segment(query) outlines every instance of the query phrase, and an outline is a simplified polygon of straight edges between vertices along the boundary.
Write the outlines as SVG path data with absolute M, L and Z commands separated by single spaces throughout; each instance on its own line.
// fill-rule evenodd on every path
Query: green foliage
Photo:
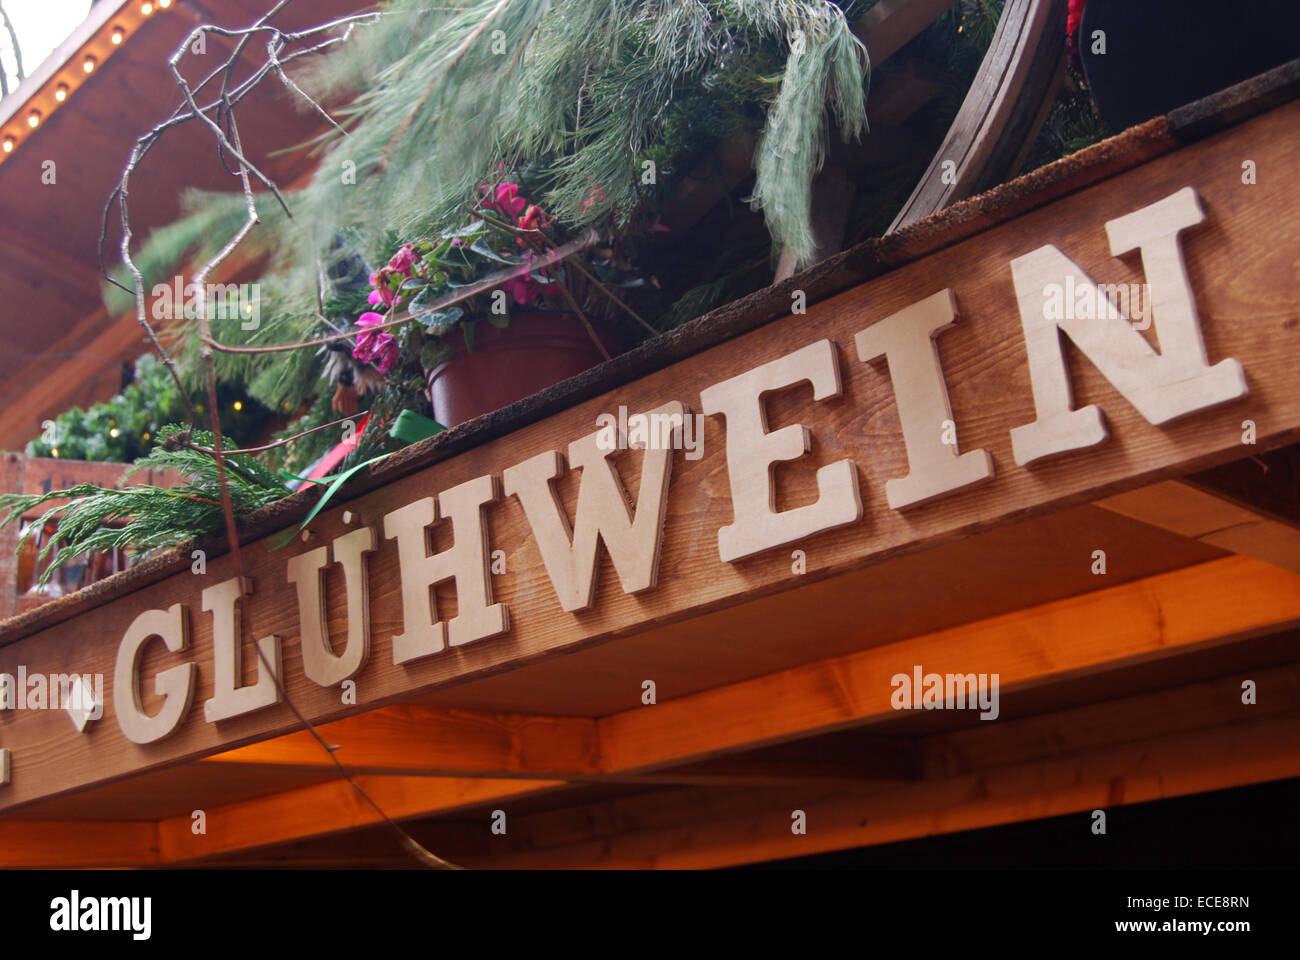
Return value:
M 330 140 L 318 173 L 294 210 L 303 225 L 301 262 L 313 262 L 339 227 L 356 227 L 373 239 L 388 227 L 406 236 L 455 227 L 499 161 L 511 170 L 533 161 L 546 208 L 570 228 L 598 224 L 625 227 L 657 198 L 660 184 L 643 183 L 644 160 L 674 163 L 688 144 L 696 115 L 716 134 L 743 128 L 763 132 L 755 161 L 759 179 L 754 202 L 763 206 L 776 243 L 805 258 L 811 250 L 809 187 L 823 154 L 830 105 L 846 138 L 864 130 L 865 49 L 849 30 L 841 8 L 821 0 L 482 0 L 454 10 L 415 0 L 393 0 L 383 17 L 319 66 L 307 86 L 321 94 L 364 90 L 346 113 L 351 135 Z M 342 182 L 346 163 L 355 164 L 355 183 Z
M 136 361 L 134 381 L 111 399 L 86 409 L 74 408 L 56 417 L 52 428 L 27 444 L 25 453 L 31 456 L 91 461 L 132 462 L 152 449 L 163 425 L 188 418 L 188 411 L 184 399 L 174 380 L 163 365 L 151 355 L 144 355 Z M 236 387 L 223 385 L 218 394 L 223 429 L 234 443 L 242 445 L 254 437 L 266 420 L 267 412 Z M 204 420 L 206 391 L 196 388 L 190 397 Z M 234 402 L 239 402 L 242 410 L 234 410 Z
M 0 494 L 0 525 L 10 523 L 44 503 L 67 498 L 69 502 L 49 508 L 20 538 L 19 547 L 47 523 L 57 520 L 56 532 L 40 551 L 38 562 L 52 555 L 53 559 L 40 578 L 43 585 L 57 567 L 86 553 L 124 548 L 145 555 L 221 529 L 224 519 L 217 462 L 210 454 L 184 447 L 173 439 L 189 429 L 174 423 L 159 430 L 159 445 L 147 456 L 137 460 L 133 471 L 151 469 L 179 472 L 186 480 L 178 487 L 129 486 L 116 491 L 85 484 L 40 495 Z M 238 455 L 226 457 L 226 477 L 236 519 L 287 495 L 282 481 L 252 456 Z M 196 430 L 192 438 L 194 443 L 211 448 L 213 435 Z

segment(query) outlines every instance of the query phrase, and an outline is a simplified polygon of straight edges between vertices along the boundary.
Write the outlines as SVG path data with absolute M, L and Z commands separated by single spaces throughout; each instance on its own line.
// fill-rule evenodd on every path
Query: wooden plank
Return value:
M 1186 482 L 1171 480 L 1097 501 L 1097 505 L 1121 514 L 1218 548 L 1241 554 L 1300 573 L 1300 528 L 1261 511 L 1251 510 L 1223 496 Z
M 920 665 L 927 673 L 999 673 L 1002 692 L 1159 658 L 1300 624 L 1300 576 L 1244 557 L 1233 557 L 1128 584 L 824 661 L 646 708 L 631 710 L 599 720 L 603 770 L 644 771 L 660 765 L 710 757 L 729 751 L 898 718 L 890 678 Z
M 1238 673 L 1019 719 L 1008 723 L 990 723 L 926 737 L 919 742 L 918 763 L 926 779 L 940 779 L 991 768 L 1079 754 L 1102 747 L 1171 735 L 1181 735 L 1222 725 L 1276 718 L 1294 718 L 1300 711 L 1300 662 L 1238 672 Z M 1243 702 L 1244 682 L 1254 683 L 1254 703 Z
M 247 571 L 261 587 L 248 601 L 248 630 L 256 636 L 281 635 L 289 696 L 316 722 L 380 707 L 447 684 L 492 673 L 779 592 L 1019 520 L 1239 457 L 1242 418 L 1259 423 L 1258 450 L 1283 445 L 1300 434 L 1300 405 L 1292 370 L 1300 326 L 1291 322 L 1292 290 L 1281 282 L 1295 253 L 1295 196 L 1282 178 L 1265 178 L 1247 190 L 1240 184 L 1240 150 L 1248 142 L 1261 165 L 1287 165 L 1300 104 L 1293 104 L 1050 204 L 820 304 L 529 425 L 326 510 L 311 526 L 318 545 L 345 533 L 344 513 L 372 527 L 397 508 L 588 436 L 603 412 L 652 409 L 673 397 L 695 407 L 702 389 L 789 354 L 792 348 L 825 337 L 840 345 L 843 394 L 826 402 L 810 402 L 806 388 L 776 392 L 766 403 L 771 425 L 808 423 L 815 441 L 813 454 L 777 470 L 779 509 L 815 500 L 818 468 L 844 459 L 854 464 L 864 499 L 864 520 L 807 539 L 805 575 L 793 575 L 790 552 L 778 549 L 731 565 L 718 560 L 718 530 L 732 522 L 723 427 L 716 419 L 705 424 L 702 459 L 676 462 L 666 514 L 659 585 L 636 596 L 624 594 L 611 563 L 599 564 L 596 607 L 577 614 L 562 613 L 521 508 L 512 497 L 487 509 L 488 542 L 506 554 L 507 572 L 493 579 L 495 600 L 511 608 L 510 632 L 404 665 L 393 664 L 391 639 L 403 622 L 396 548 L 382 537 L 370 569 L 373 654 L 358 680 L 358 704 L 341 704 L 337 691 L 316 687 L 300 673 L 296 603 L 284 580 L 285 552 L 272 552 L 270 537 L 243 550 Z M 1021 469 L 1011 456 L 1009 430 L 1035 419 L 1028 370 L 1007 264 L 1046 243 L 1057 244 L 1100 282 L 1138 282 L 1139 267 L 1111 256 L 1104 223 L 1176 193 L 1190 183 L 1199 186 L 1211 223 L 1183 238 L 1210 359 L 1237 358 L 1248 372 L 1248 398 L 1159 428 L 1151 425 L 1086 361 L 1072 364 L 1076 406 L 1095 403 L 1104 408 L 1112 439 L 1096 448 Z M 999 472 L 993 482 L 906 513 L 889 509 L 884 483 L 909 473 L 889 371 L 851 358 L 853 337 L 864 328 L 949 286 L 954 291 L 964 319 L 942 338 L 948 390 L 964 448 L 988 450 Z M 4 730 L 16 774 L 0 800 L 7 807 L 122 775 L 191 759 L 294 730 L 295 718 L 283 705 L 213 725 L 194 712 L 176 737 L 143 747 L 125 740 L 110 706 L 103 721 L 79 735 L 62 716 L 20 710 Z M 192 609 L 191 647 L 183 659 L 152 647 L 142 659 L 146 676 L 186 660 L 199 664 L 195 704 L 212 696 L 211 617 L 198 610 L 201 589 L 232 577 L 230 558 L 209 556 L 205 576 L 193 574 L 188 555 L 169 577 L 139 593 L 118 593 L 129 578 L 94 592 L 93 633 L 75 619 L 15 638 L 41 619 L 8 630 L 0 650 L 0 668 L 112 674 L 118 642 L 141 609 L 183 604 Z M 640 454 L 630 451 L 613 459 L 634 488 Z M 338 584 L 328 614 L 336 634 L 346 621 Z M 569 473 L 556 487 L 572 515 L 577 477 Z M 438 528 L 434 548 L 448 547 L 452 531 Z M 141 582 L 159 575 L 156 566 L 140 571 Z M 452 590 L 438 591 L 450 610 Z
M 427 777 L 561 779 L 573 783 L 600 783 L 732 785 L 736 784 L 777 785 L 810 781 L 853 781 L 898 779 L 908 775 L 912 768 L 897 739 L 859 743 L 857 756 L 849 762 L 802 747 L 777 747 L 751 755 L 686 765 L 641 776 L 602 770 L 596 751 L 596 720 L 534 716 L 503 717 L 476 711 L 440 710 L 414 705 L 400 705 L 324 725 L 318 729 L 350 774 L 421 776 Z M 206 765 L 262 766 L 277 775 L 288 769 L 305 768 L 331 772 L 337 769 L 317 741 L 304 731 L 214 755 L 200 762 Z
M 158 841 L 157 826 L 154 822 L 120 821 L 109 824 L 91 821 L 26 821 L 0 820 L 0 869 L 67 868 L 95 868 L 151 865 L 158 863 Z
M 1300 775 L 1300 718 L 1292 716 L 1237 723 L 1093 749 L 1068 756 L 1012 765 L 874 791 L 843 789 L 819 792 L 809 788 L 766 791 L 668 791 L 513 819 L 508 836 L 482 861 L 468 861 L 468 866 L 522 868 L 715 868 L 794 857 L 1077 813 L 1081 833 L 1089 829 L 1091 809 L 1106 809 L 1111 818 L 1123 818 L 1115 807 Z M 804 810 L 808 833 L 796 836 L 791 831 L 793 810 Z
M 590 719 L 489 713 L 481 711 L 440 709 L 413 704 L 403 704 L 380 709 L 318 727 L 319 734 L 338 749 L 335 754 L 351 773 L 470 777 L 475 776 L 578 779 L 598 773 L 595 721 Z M 308 732 L 301 731 L 213 755 L 204 762 L 335 768 L 328 755 Z
M 192 816 L 173 817 L 156 824 L 161 862 L 183 861 L 294 840 L 327 835 L 383 822 L 374 809 L 346 782 L 336 781 L 250 800 L 206 811 L 206 833 L 195 834 Z M 488 803 L 528 796 L 565 787 L 560 781 L 362 776 L 356 780 L 391 820 L 450 813 Z M 486 833 L 490 830 L 486 817 L 480 828 Z

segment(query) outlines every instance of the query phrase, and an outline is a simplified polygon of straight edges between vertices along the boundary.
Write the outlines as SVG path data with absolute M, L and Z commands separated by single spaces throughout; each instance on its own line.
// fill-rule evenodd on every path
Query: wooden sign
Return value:
M 326 721 L 412 697 L 421 692 L 740 602 L 1025 517 L 1244 456 L 1300 437 L 1300 389 L 1293 370 L 1300 343 L 1295 288 L 1300 209 L 1286 153 L 1300 114 L 1295 103 L 963 240 L 877 279 L 326 511 L 288 548 L 271 550 L 277 536 L 246 546 L 243 583 L 223 556 L 107 601 L 93 611 L 7 642 L 0 650 L 0 741 L 8 753 L 8 783 L 0 785 L 0 809 L 230 748 L 298 728 L 269 671 L 278 672 L 294 704 L 314 721 Z M 105 699 L 78 728 L 51 693 L 74 676 L 107 676 Z M 1259 182 L 1244 184 L 1242 143 L 1251 144 Z M 19 670 L 46 689 L 40 706 L 17 681 Z M 685 439 L 699 416 L 703 431 L 688 457 Z

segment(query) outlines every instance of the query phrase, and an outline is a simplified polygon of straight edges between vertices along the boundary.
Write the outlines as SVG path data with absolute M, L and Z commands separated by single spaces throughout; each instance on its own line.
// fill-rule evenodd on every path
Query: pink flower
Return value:
M 372 363 L 381 375 L 385 375 L 396 365 L 398 358 L 398 348 L 396 338 L 392 335 L 382 331 L 368 329 L 385 323 L 383 315 L 372 312 L 365 312 L 358 319 L 356 324 L 364 330 L 357 335 L 357 344 L 351 356 L 364 363 Z
M 537 297 L 540 291 L 540 286 L 530 275 L 524 274 L 509 280 L 502 284 L 502 288 L 512 295 L 517 304 L 522 305 L 529 303 Z
M 518 195 L 518 185 L 513 183 L 503 183 L 497 186 L 495 197 L 495 204 L 499 210 L 513 219 L 523 212 L 527 204 L 526 200 Z
M 390 260 L 388 266 L 393 270 L 409 277 L 411 273 L 411 269 L 416 259 L 416 255 L 412 249 L 412 245 L 408 244 L 400 249 Z
M 367 302 L 373 305 L 377 305 L 383 302 L 382 296 L 379 290 L 372 290 L 372 292 L 368 295 Z

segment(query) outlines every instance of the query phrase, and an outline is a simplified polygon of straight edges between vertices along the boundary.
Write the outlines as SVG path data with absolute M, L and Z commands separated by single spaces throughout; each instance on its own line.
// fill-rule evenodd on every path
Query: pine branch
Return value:
M 160 432 L 161 444 L 151 454 L 136 461 L 128 476 L 143 470 L 176 471 L 186 478 L 186 482 L 172 489 L 143 485 L 108 490 L 88 483 L 39 495 L 0 494 L 0 526 L 16 521 L 50 501 L 67 500 L 48 509 L 20 535 L 19 549 L 50 522 L 57 522 L 55 533 L 39 552 L 38 562 L 53 558 L 38 582 L 44 585 L 58 567 L 88 552 L 105 552 L 122 547 L 143 556 L 219 530 L 223 521 L 218 465 L 211 455 L 179 444 L 186 441 L 204 445 L 212 444 L 212 435 L 173 425 Z M 287 495 L 282 481 L 252 456 L 229 456 L 225 462 L 232 504 L 236 515 L 246 515 Z

